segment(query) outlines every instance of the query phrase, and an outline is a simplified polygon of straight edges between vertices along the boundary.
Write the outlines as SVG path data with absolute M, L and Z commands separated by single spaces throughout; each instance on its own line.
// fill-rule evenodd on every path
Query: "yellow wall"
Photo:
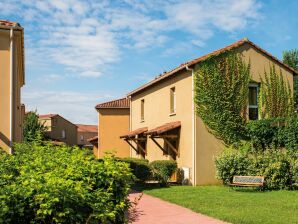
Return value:
M 48 128 L 47 134 L 51 139 L 60 141 L 65 143 L 70 146 L 77 145 L 77 126 L 74 124 L 68 121 L 62 117 L 58 115 L 48 119 L 40 119 L 40 121 L 45 122 L 45 126 L 49 127 Z M 66 139 L 62 138 L 62 131 L 65 130 L 66 134 Z
M 10 117 L 11 112 L 10 103 L 10 35 L 9 30 L 0 29 L 0 75 L 1 79 L 0 86 L 0 115 L 1 119 L 0 126 L 0 146 L 7 151 L 9 151 L 10 141 L 15 142 L 20 142 L 22 139 L 22 118 L 21 101 L 20 103 L 21 95 L 21 87 L 23 84 L 23 72 L 22 41 L 22 35 L 21 31 L 14 31 L 14 39 L 13 43 L 14 47 L 13 83 L 13 124 L 13 129 L 12 140 L 10 134 Z
M 195 115 L 193 108 L 192 85 L 192 77 L 190 72 L 184 71 L 158 83 L 131 96 L 131 126 L 130 130 L 134 130 L 143 127 L 148 127 L 149 130 L 168 122 L 181 121 L 180 148 L 180 157 L 177 158 L 178 167 L 186 167 L 190 168 L 191 184 L 198 185 L 219 184 L 220 183 L 215 177 L 214 157 L 220 153 L 224 147 L 223 143 L 210 134 L 201 119 Z M 246 44 L 236 50 L 242 54 L 247 63 L 250 59 L 251 67 L 251 73 L 253 81 L 260 82 L 259 76 L 264 74 L 264 69 L 269 70 L 270 63 L 275 64 L 277 72 L 281 69 L 284 77 L 289 81 L 291 88 L 293 87 L 293 74 L 283 67 L 279 65 L 262 53 L 258 51 Z M 146 159 L 152 160 L 169 159 L 169 157 L 165 156 L 160 149 L 156 146 L 152 140 L 147 138 L 147 154 Z M 177 111 L 175 116 L 170 116 L 170 88 L 176 87 L 177 104 L 176 102 Z M 145 99 L 145 121 L 141 123 L 141 100 Z M 140 157 L 131 148 L 132 157 Z M 159 143 L 163 144 L 162 139 Z M 192 130 L 193 125 L 196 127 Z
M 116 157 L 130 157 L 130 152 L 129 145 L 119 137 L 124 134 L 126 134 L 129 130 L 129 109 L 122 109 L 117 108 L 113 109 L 98 109 L 99 122 L 98 135 L 99 139 L 98 142 L 99 146 L 97 151 L 95 148 L 95 156 L 98 158 L 102 158 L 106 152 L 114 152 Z
M 222 151 L 224 147 L 223 143 L 217 139 L 211 134 L 207 130 L 204 124 L 198 116 L 196 119 L 196 148 L 197 146 L 196 155 L 196 184 L 201 185 L 218 184 L 219 182 L 215 177 L 214 157 Z M 281 70 L 284 77 L 289 83 L 293 92 L 293 74 L 286 69 L 275 62 L 270 58 L 247 44 L 246 44 L 236 50 L 241 53 L 246 61 L 251 63 L 251 75 L 253 80 L 260 83 L 260 75 L 264 80 L 264 69 L 269 73 L 270 65 L 274 64 L 276 67 L 276 71 Z
M 159 83 L 143 91 L 139 94 L 131 96 L 131 130 L 133 130 L 144 127 L 148 127 L 149 130 L 170 122 L 181 121 L 180 139 L 179 146 L 180 157 L 177 157 L 177 162 L 179 167 L 184 167 L 193 168 L 193 131 L 192 122 L 193 116 L 192 111 L 192 79 L 191 72 L 187 71 L 177 75 L 165 81 Z M 164 155 L 161 150 L 151 139 L 147 138 L 147 155 L 145 158 L 150 161 L 157 160 L 166 160 L 170 159 L 170 156 Z M 175 86 L 176 98 L 176 115 L 170 115 L 170 89 Z M 141 121 L 141 99 L 145 100 L 144 116 L 145 116 L 144 122 Z M 131 149 L 132 157 L 141 157 L 132 149 Z M 158 143 L 163 146 L 164 142 L 161 138 Z

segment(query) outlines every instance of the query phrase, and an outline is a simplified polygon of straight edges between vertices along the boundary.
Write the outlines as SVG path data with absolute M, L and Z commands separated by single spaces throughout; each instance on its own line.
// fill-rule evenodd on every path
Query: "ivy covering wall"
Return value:
M 275 66 L 271 65 L 269 73 L 264 72 L 264 80 L 261 76 L 261 85 L 259 97 L 259 105 L 261 118 L 285 118 L 291 116 L 293 113 L 294 107 L 294 103 L 291 89 L 289 83 L 284 80 L 281 70 L 277 74 Z
M 250 69 L 250 63 L 246 63 L 240 54 L 230 51 L 217 56 L 213 56 L 197 64 L 194 69 L 194 80 L 195 96 L 194 98 L 197 115 L 201 118 L 211 133 L 223 141 L 226 145 L 230 145 L 241 140 L 245 140 L 249 138 L 245 128 L 248 116 L 247 111 L 248 101 L 249 83 L 255 81 L 251 80 Z M 268 74 L 266 70 L 263 79 L 261 76 L 261 85 L 258 102 L 260 118 L 286 118 L 292 115 L 293 111 L 293 99 L 291 89 L 289 83 L 285 81 L 281 71 L 277 74 L 274 66 L 272 65 Z
M 218 138 L 229 144 L 236 142 L 245 137 L 246 109 L 247 111 L 248 88 L 250 80 L 250 65 L 245 63 L 242 59 L 240 55 L 232 52 L 228 52 L 220 55 L 212 57 L 196 65 L 194 69 L 195 102 L 197 115 L 202 119 L 212 133 Z

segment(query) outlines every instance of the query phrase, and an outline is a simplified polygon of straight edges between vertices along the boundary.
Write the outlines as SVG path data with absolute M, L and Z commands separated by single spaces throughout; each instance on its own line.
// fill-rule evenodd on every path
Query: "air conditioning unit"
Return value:
M 183 175 L 182 180 L 182 184 L 184 185 L 188 185 L 190 181 L 190 168 L 188 167 L 182 167 L 181 170 Z

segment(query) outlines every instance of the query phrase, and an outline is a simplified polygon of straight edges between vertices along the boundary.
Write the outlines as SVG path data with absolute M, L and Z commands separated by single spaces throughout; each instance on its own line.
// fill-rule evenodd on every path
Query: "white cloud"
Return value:
M 99 93 L 92 92 L 92 93 L 77 92 L 67 91 L 58 92 L 54 91 L 45 91 L 41 89 L 34 90 L 29 90 L 24 92 L 23 97 L 24 102 L 26 106 L 26 111 L 38 109 L 37 110 L 39 114 L 57 113 L 74 123 L 97 124 L 97 113 L 95 109 L 95 105 L 100 102 L 107 100 L 111 100 L 113 97 L 110 95 Z

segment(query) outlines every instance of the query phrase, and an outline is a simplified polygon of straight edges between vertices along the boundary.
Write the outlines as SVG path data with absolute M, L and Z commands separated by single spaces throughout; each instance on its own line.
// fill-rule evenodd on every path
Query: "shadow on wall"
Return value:
M 8 147 L 10 145 L 10 141 L 1 131 L 0 134 L 0 140 L 3 141 Z

